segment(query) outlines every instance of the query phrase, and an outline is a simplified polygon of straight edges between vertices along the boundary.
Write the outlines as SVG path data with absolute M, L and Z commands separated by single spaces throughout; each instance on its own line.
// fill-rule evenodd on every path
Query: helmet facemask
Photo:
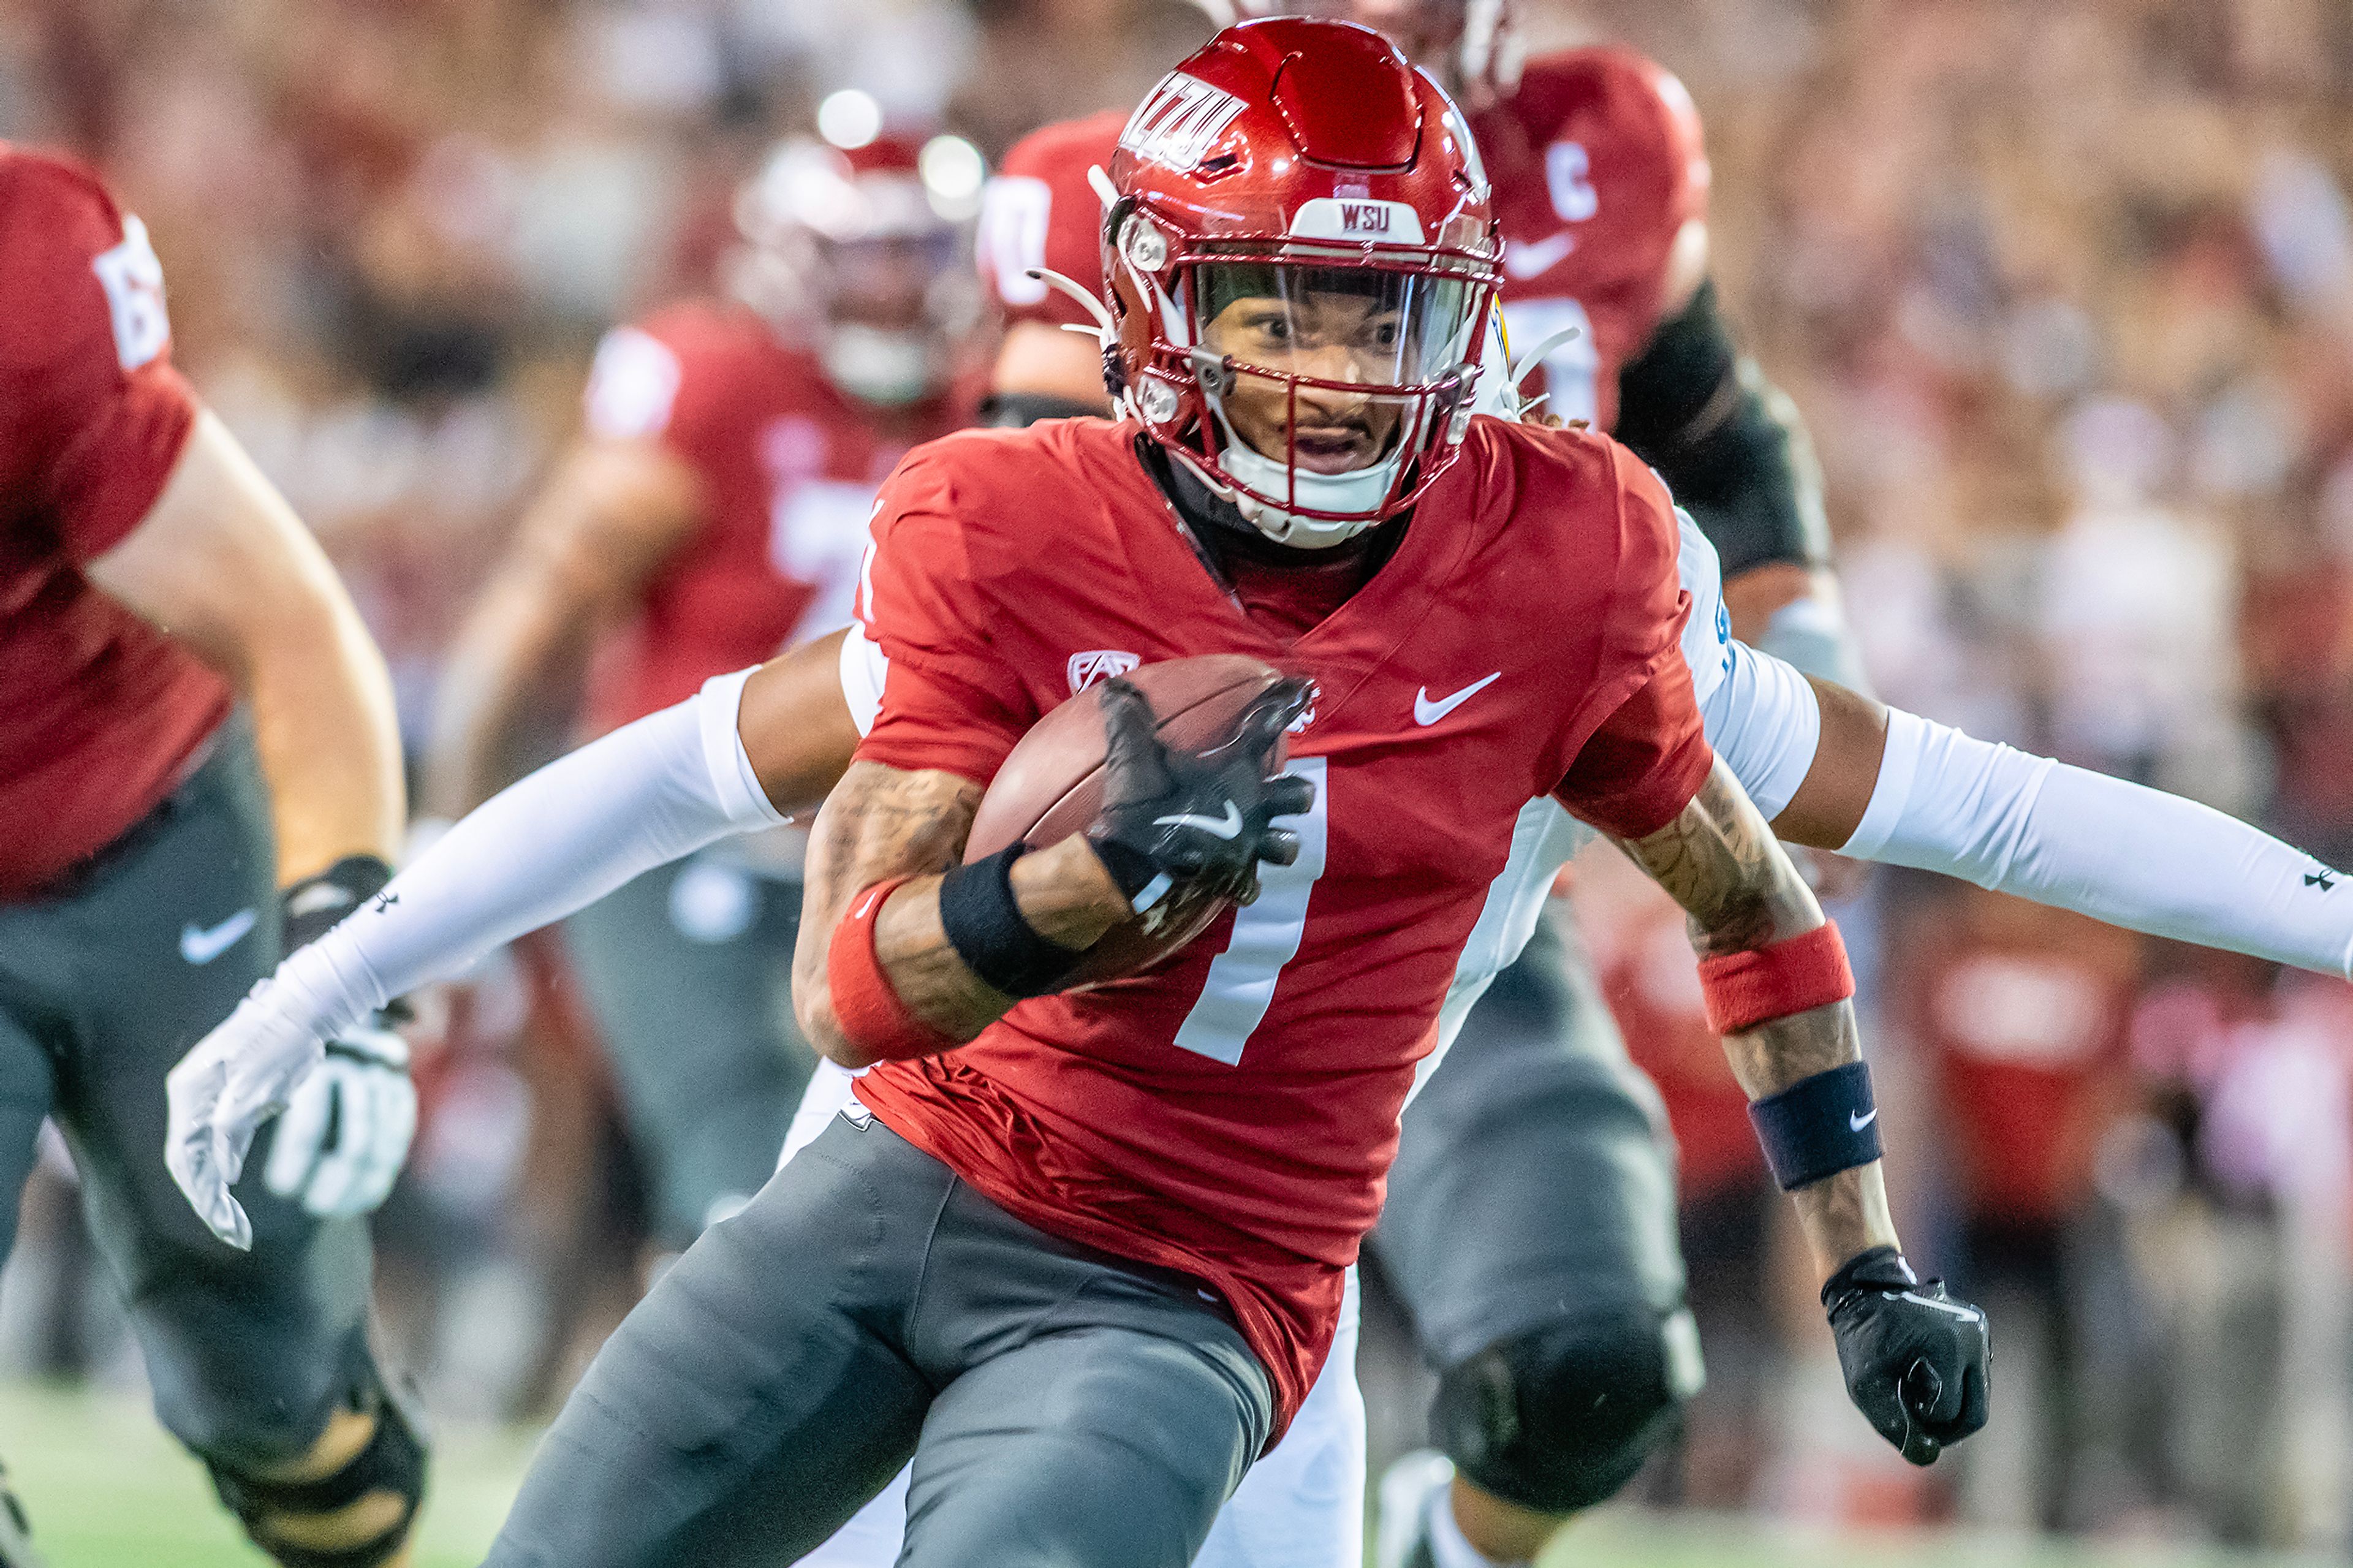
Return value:
M 736 220 L 748 243 L 733 271 L 737 292 L 816 351 L 829 380 L 849 395 L 882 409 L 914 404 L 943 390 L 953 373 L 957 345 L 977 321 L 982 302 L 969 264 L 969 214 L 931 177 L 934 149 L 957 139 L 939 136 L 922 151 L 893 145 L 887 156 L 870 150 L 851 153 L 802 140 L 786 142 L 738 196 Z M 979 154 L 956 144 L 976 166 Z
M 1260 531 L 1279 543 L 1308 549 L 1337 544 L 1409 505 L 1432 467 L 1423 460 L 1438 444 L 1459 439 L 1476 372 L 1472 360 L 1488 291 L 1477 279 L 1401 267 L 1213 255 L 1181 269 L 1176 285 L 1200 331 L 1200 342 L 1185 355 L 1205 416 L 1183 456 Z
M 976 313 L 955 232 L 944 228 L 924 233 L 844 241 L 818 240 L 812 247 L 822 325 L 819 352 L 828 374 L 843 391 L 871 405 L 890 408 L 917 402 L 939 390 L 951 374 L 955 342 Z

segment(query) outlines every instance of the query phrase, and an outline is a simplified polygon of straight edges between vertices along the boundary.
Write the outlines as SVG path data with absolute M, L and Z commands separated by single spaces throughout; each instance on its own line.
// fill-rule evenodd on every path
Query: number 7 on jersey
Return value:
M 1294 760 L 1285 771 L 1314 784 L 1314 801 L 1306 814 L 1273 819 L 1297 831 L 1301 852 L 1290 867 L 1261 864 L 1259 900 L 1237 909 L 1229 944 L 1211 963 L 1202 993 L 1173 1039 L 1176 1047 L 1232 1065 L 1239 1063 L 1249 1038 L 1267 1014 L 1282 968 L 1296 955 L 1303 941 L 1310 895 L 1325 868 L 1328 835 L 1328 776 L 1325 758 Z

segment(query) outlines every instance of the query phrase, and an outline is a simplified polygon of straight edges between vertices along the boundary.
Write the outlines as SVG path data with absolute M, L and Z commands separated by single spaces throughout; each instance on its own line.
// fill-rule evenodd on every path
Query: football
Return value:
M 1106 744 L 1098 683 L 1049 712 L 1015 747 L 987 790 L 966 845 L 967 864 L 1021 841 L 1039 848 L 1087 828 L 1100 810 Z M 1202 750 L 1220 740 L 1243 709 L 1281 678 L 1277 669 L 1245 655 L 1211 655 L 1143 665 L 1125 673 L 1153 705 L 1158 736 L 1173 749 Z M 1132 975 L 1166 959 L 1201 933 L 1231 901 L 1197 890 L 1179 890 L 1101 939 L 1064 989 L 1080 989 Z M 1279 742 L 1273 763 L 1279 769 L 1283 756 Z

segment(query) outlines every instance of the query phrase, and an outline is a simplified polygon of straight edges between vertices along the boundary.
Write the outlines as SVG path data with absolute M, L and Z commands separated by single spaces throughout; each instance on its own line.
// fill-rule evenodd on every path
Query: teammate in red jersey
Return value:
M 1408 1116 L 1377 1247 L 1440 1386 L 1431 1420 L 1447 1458 L 1416 1456 L 1383 1486 L 1383 1568 L 1429 1553 L 1430 1533 L 1499 1565 L 1531 1560 L 1567 1517 L 1613 1494 L 1669 1435 L 1703 1374 L 1676 1237 L 1673 1152 L 1571 932 L 1545 919 L 1522 962 L 1504 973 Z M 1377 28 L 1463 94 L 1504 240 L 1501 300 L 1514 354 L 1541 357 L 1509 397 L 1541 395 L 1548 416 L 1599 424 L 1654 466 L 1719 553 L 1733 635 L 1851 689 L 1868 689 L 1841 622 L 1809 445 L 1790 406 L 1735 349 L 1708 280 L 1707 164 L 1695 107 L 1673 77 L 1628 50 L 1586 47 L 1519 61 L 1500 0 L 1354 0 L 1338 13 Z M 1107 165 L 1126 117 L 1109 112 L 1043 129 L 1013 147 L 988 191 L 979 257 L 1008 321 L 988 416 L 1004 424 L 1101 408 L 1102 362 L 1083 334 L 1087 308 L 1040 273 L 1096 283 L 1103 206 L 1089 171 Z M 1245 15 L 1291 9 L 1280 0 L 1239 0 Z
M 454 820 L 520 772 L 507 761 L 550 687 L 588 682 L 585 729 L 598 735 L 692 694 L 706 679 L 846 625 L 877 486 L 910 447 L 967 420 L 955 358 L 978 302 L 969 279 L 967 226 L 923 175 L 921 144 L 894 135 L 847 153 L 807 140 L 784 143 L 739 198 L 738 297 L 676 304 L 610 334 L 600 349 L 586 396 L 586 435 L 546 487 L 459 638 L 444 688 L 427 790 L 429 809 Z M 657 1246 L 676 1252 L 766 1180 L 814 1058 L 792 1026 L 786 985 L 800 904 L 800 837 L 786 832 L 753 846 L 724 847 L 640 879 L 571 921 L 565 934 L 612 1062 L 633 1140 L 648 1164 Z
M 158 1151 L 165 1074 L 190 1042 L 222 1020 L 258 976 L 383 887 L 403 814 L 398 748 L 385 665 L 316 543 L 172 365 L 162 270 L 143 227 L 78 165 L 0 142 L 0 1258 L 5 1258 L 43 1119 L 53 1118 L 72 1146 L 91 1228 L 142 1349 L 160 1419 L 201 1459 L 257 1542 L 290 1568 L 386 1563 L 399 1557 L 424 1479 L 424 1445 L 392 1397 L 366 1342 L 370 1257 L 364 1216 L 388 1192 L 415 1122 L 405 1045 L 376 1020 L 354 1017 L 331 1047 L 328 1071 L 296 1093 L 248 1195 L 249 1252 L 227 1257 L 179 1204 Z M 0 1505 L 0 1564 L 31 1563 L 20 1512 Z
M 1371 1222 L 1412 1071 L 1530 796 L 1557 790 L 1661 876 L 1710 935 L 1733 1047 L 1816 1242 L 1859 1403 L 1907 1448 L 1960 1437 L 1983 1419 L 1983 1320 L 1910 1279 L 1887 1222 L 1835 935 L 1704 739 L 1683 655 L 1676 525 L 1662 487 L 1606 438 L 1472 418 L 1471 383 L 1498 250 L 1475 158 L 1451 102 L 1369 31 L 1276 20 L 1232 30 L 1167 81 L 1121 151 L 1121 365 L 1135 422 L 952 437 L 911 458 L 883 491 L 864 608 L 890 667 L 880 718 L 818 825 L 796 994 L 804 1027 L 847 1065 L 886 1059 L 860 1086 L 873 1121 L 836 1123 L 733 1221 L 706 1232 L 604 1351 L 552 1434 L 490 1561 L 595 1564 L 776 1558 L 807 1550 L 914 1454 L 906 1563 L 1186 1563 L 1251 1457 L 1282 1429 L 1325 1352 L 1355 1243 Z M 1255 651 L 1300 673 L 1242 723 L 1234 743 L 1251 757 L 1296 723 L 1292 772 L 1282 780 L 1161 749 L 1132 689 L 1114 687 L 1113 782 L 1089 833 L 944 876 L 989 773 L 1092 647 L 1153 655 Z M 1082 949 L 1172 879 L 1201 878 L 1261 895 L 1173 963 L 1100 993 L 1055 994 Z M 174 1167 L 219 1223 L 257 1058 L 237 1065 L 218 1111 L 189 1104 Z

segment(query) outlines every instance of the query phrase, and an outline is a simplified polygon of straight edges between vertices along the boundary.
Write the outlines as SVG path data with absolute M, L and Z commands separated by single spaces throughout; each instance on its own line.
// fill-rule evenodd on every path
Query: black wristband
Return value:
M 1788 1192 L 1881 1158 L 1882 1147 L 1867 1065 L 1858 1061 L 1815 1074 L 1778 1093 L 1750 1104 L 1751 1121 L 1779 1187 Z
M 1018 999 L 1050 994 L 1085 958 L 1085 952 L 1062 946 L 1040 935 L 1020 913 L 1010 885 L 1011 868 L 1028 847 L 1018 843 L 978 861 L 955 867 L 944 875 L 939 890 L 939 910 L 945 934 L 961 959 L 976 976 L 1001 994 Z
M 345 857 L 325 869 L 286 889 L 281 899 L 283 951 L 290 953 L 319 938 L 385 887 L 395 873 L 386 862 L 370 854 Z

